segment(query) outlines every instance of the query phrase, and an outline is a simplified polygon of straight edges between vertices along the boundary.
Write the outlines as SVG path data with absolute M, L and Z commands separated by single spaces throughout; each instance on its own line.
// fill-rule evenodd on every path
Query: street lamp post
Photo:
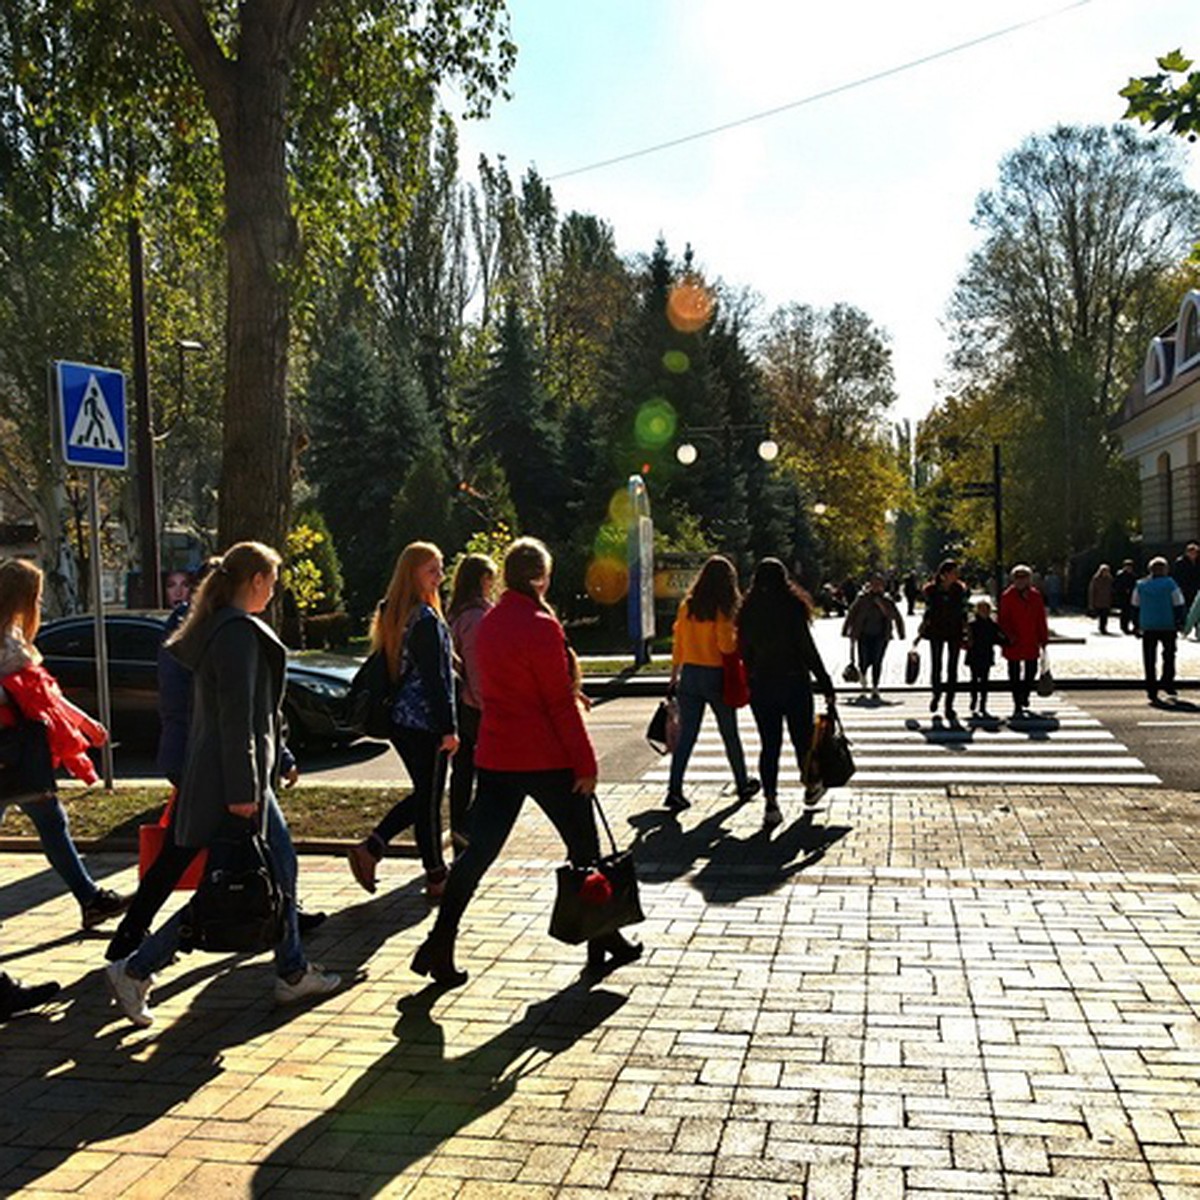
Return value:
M 706 440 L 722 449 L 727 486 L 725 492 L 725 533 L 728 538 L 731 523 L 732 501 L 728 483 L 732 479 L 734 438 L 738 434 L 760 434 L 760 439 L 755 451 L 763 463 L 772 463 L 779 455 L 779 444 L 769 437 L 767 427 L 756 423 L 745 424 L 726 423 L 712 426 L 692 426 L 684 431 L 684 439 L 676 449 L 676 459 L 683 466 L 690 467 L 698 461 L 700 453 L 693 439 Z

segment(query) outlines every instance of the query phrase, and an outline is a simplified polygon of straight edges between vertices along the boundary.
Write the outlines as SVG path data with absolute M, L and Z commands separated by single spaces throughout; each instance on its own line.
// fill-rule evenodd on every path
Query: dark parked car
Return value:
M 105 613 L 114 740 L 153 746 L 157 741 L 159 726 L 157 707 L 157 656 L 168 614 L 164 612 L 115 612 Z M 346 698 L 359 662 L 349 657 L 309 651 L 301 654 L 289 653 L 284 708 L 289 728 L 289 741 L 295 746 L 316 742 L 348 742 L 361 735 L 348 721 Z M 48 667 L 72 702 L 98 716 L 93 616 L 75 616 L 45 623 L 36 640 Z

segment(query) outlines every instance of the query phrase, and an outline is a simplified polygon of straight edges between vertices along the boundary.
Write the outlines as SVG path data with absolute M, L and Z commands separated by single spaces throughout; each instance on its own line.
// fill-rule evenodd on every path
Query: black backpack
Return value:
M 352 681 L 348 698 L 348 714 L 352 725 L 368 737 L 388 740 L 392 731 L 391 713 L 393 700 L 393 690 L 384 654 L 377 650 L 368 656 L 359 668 Z

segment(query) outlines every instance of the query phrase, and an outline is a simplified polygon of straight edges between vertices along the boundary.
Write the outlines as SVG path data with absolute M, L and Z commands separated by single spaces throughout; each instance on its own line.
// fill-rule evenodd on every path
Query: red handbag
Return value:
M 171 816 L 177 797 L 177 789 L 173 789 L 170 797 L 157 823 L 139 825 L 139 878 L 143 877 L 160 854 L 164 845 Z M 196 856 L 175 886 L 175 890 L 196 890 L 203 875 L 207 858 L 207 850 L 202 850 Z
M 749 703 L 750 695 L 746 668 L 740 652 L 736 651 L 730 654 L 722 654 L 723 684 L 723 700 L 729 706 L 735 708 L 742 707 Z

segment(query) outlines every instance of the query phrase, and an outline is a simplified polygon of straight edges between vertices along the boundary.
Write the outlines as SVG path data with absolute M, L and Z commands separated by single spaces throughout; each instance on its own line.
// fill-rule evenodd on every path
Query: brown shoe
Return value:
M 444 868 L 439 872 L 427 872 L 425 884 L 425 897 L 430 904 L 438 904 L 445 893 L 448 874 Z
M 373 894 L 377 891 L 376 876 L 377 860 L 365 841 L 353 846 L 346 852 L 351 870 L 357 882 L 369 893 Z

